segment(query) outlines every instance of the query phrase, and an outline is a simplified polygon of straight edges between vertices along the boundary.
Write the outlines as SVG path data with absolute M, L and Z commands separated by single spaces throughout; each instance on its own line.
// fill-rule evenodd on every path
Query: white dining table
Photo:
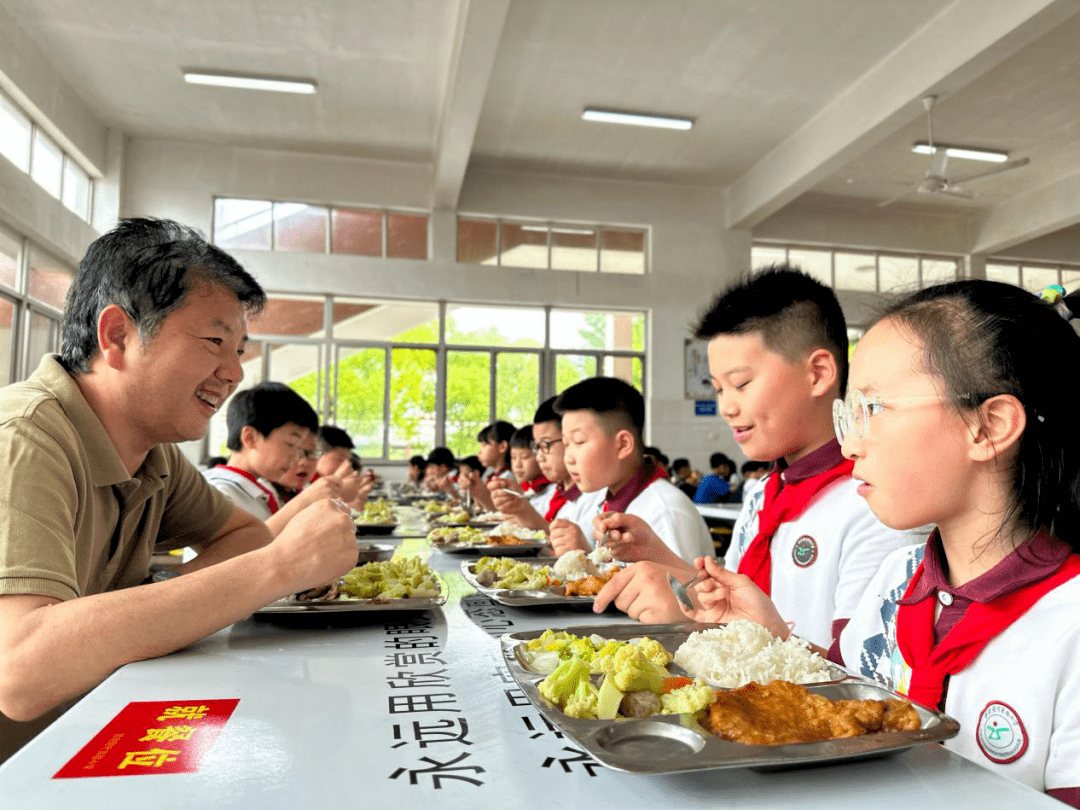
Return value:
M 507 608 L 473 591 L 459 575 L 460 556 L 431 550 L 425 540 L 379 537 L 399 544 L 398 553 L 423 554 L 443 576 L 449 596 L 442 608 L 416 612 L 257 616 L 245 619 L 175 654 L 122 667 L 0 767 L 1 808 L 255 808 L 259 810 L 339 807 L 498 810 L 552 806 L 596 810 L 636 808 L 767 808 L 786 807 L 860 810 L 897 804 L 926 810 L 965 807 L 1062 807 L 1049 797 L 993 773 L 931 743 L 878 759 L 766 772 L 735 768 L 645 776 L 605 769 L 554 727 L 529 703 L 508 672 L 498 641 L 503 633 L 631 621 L 615 611 L 599 615 L 579 607 Z M 53 778 L 130 703 L 159 700 L 185 706 L 228 700 L 236 705 L 194 772 Z

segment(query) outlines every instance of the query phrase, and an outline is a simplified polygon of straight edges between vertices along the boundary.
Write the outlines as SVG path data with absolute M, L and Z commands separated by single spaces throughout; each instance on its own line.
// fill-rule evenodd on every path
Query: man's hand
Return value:
M 550 541 L 555 555 L 559 556 L 571 550 L 580 549 L 587 552 L 593 550 L 578 525 L 572 521 L 559 518 L 550 523 Z
M 598 542 L 603 542 L 611 552 L 614 558 L 622 561 L 633 562 L 648 560 L 665 565 L 680 567 L 685 566 L 685 562 L 668 547 L 653 530 L 646 521 L 637 516 L 618 512 L 605 512 L 593 517 L 594 534 Z
M 324 584 L 346 573 L 356 565 L 358 554 L 354 524 L 349 515 L 347 506 L 340 501 L 324 499 L 306 508 L 293 518 L 270 546 L 265 549 L 270 558 L 273 569 L 283 580 L 286 593 L 294 593 Z
M 611 603 L 631 617 L 647 624 L 682 622 L 685 617 L 668 583 L 667 576 L 669 572 L 682 579 L 692 576 L 693 571 L 683 563 L 678 567 L 662 565 L 649 561 L 632 564 L 614 575 L 595 598 L 593 608 L 594 612 L 601 612 Z

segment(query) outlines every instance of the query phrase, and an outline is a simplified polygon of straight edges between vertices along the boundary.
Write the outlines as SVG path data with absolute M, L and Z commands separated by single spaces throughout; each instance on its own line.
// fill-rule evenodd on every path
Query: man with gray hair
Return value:
M 61 355 L 47 355 L 29 380 L 0 389 L 0 461 L 7 470 L 0 484 L 0 712 L 15 720 L 27 720 L 89 689 L 125 663 L 171 653 L 240 619 L 276 599 L 329 581 L 349 570 L 356 562 L 355 530 L 346 510 L 328 500 L 305 509 L 274 541 L 264 524 L 212 489 L 172 443 L 201 438 L 211 417 L 241 381 L 247 315 L 262 307 L 266 296 L 255 280 L 233 259 L 192 230 L 167 220 L 128 219 L 90 245 L 67 296 Z M 152 552 L 193 546 L 199 553 L 174 578 L 146 585 Z

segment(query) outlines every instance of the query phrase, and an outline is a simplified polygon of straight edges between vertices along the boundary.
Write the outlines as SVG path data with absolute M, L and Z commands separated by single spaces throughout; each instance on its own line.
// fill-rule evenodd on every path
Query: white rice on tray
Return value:
M 833 679 L 826 661 L 810 650 L 807 642 L 794 636 L 785 641 L 774 638 L 764 627 L 750 620 L 733 620 L 724 627 L 691 633 L 674 655 L 674 662 L 693 676 L 703 678 L 714 687 L 737 688 L 752 682 L 766 684 L 774 680 L 783 680 L 802 684 L 823 682 Z

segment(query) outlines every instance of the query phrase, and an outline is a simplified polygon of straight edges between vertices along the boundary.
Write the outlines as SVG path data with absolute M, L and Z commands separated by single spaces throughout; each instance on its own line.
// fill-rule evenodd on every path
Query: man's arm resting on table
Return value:
M 274 536 L 263 522 L 238 506 L 234 506 L 229 518 L 219 531 L 216 537 L 194 547 L 198 554 L 194 559 L 177 568 L 178 573 L 186 574 L 263 547 L 270 543 Z
M 325 501 L 308 508 L 275 543 L 244 553 L 238 550 L 255 539 L 242 534 L 227 544 L 238 555 L 164 582 L 62 601 L 55 598 L 32 594 L 0 595 L 0 712 L 15 720 L 31 719 L 65 699 L 85 692 L 124 664 L 173 652 L 241 619 L 280 597 L 324 583 L 346 572 L 356 561 L 355 535 L 350 518 Z M 232 533 L 228 532 L 207 549 L 210 553 Z

